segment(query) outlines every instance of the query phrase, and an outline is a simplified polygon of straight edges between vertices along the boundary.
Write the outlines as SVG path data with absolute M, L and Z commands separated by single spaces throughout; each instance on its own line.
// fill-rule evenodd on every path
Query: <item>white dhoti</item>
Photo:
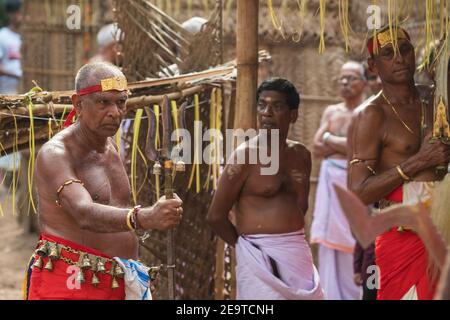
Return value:
M 356 286 L 353 279 L 354 278 L 353 267 L 353 254 L 330 248 L 325 245 L 319 245 L 318 259 L 319 263 L 319 273 L 326 300 L 352 300 L 361 299 L 361 291 L 360 287 Z
M 296 232 L 281 234 L 247 235 L 239 237 L 236 247 L 236 254 L 237 264 L 236 268 L 237 286 L 237 300 L 318 300 L 323 299 L 323 293 L 319 281 L 319 275 L 313 264 L 310 247 L 306 241 L 303 230 Z
M 361 288 L 356 285 L 353 280 L 353 254 L 355 245 L 355 241 L 352 235 L 350 227 L 334 190 L 333 183 L 346 188 L 347 182 L 347 160 L 342 159 L 325 159 L 322 163 L 320 171 L 320 175 L 316 195 L 315 207 L 311 229 L 311 243 L 319 243 L 319 274 L 326 299 L 335 300 L 355 300 L 361 298 Z

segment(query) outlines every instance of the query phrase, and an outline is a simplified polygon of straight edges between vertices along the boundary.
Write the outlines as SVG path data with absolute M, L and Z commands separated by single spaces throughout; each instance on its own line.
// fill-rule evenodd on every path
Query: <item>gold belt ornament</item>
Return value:
M 39 256 L 33 264 L 33 267 L 42 270 L 44 256 L 49 258 L 43 269 L 50 271 L 53 271 L 53 263 L 57 260 L 61 260 L 70 265 L 78 266 L 80 270 L 77 275 L 77 281 L 84 284 L 85 280 L 84 273 L 89 270 L 93 272 L 91 283 L 93 286 L 97 286 L 101 282 L 97 276 L 97 273 L 110 274 L 112 277 L 111 288 L 114 289 L 119 287 L 117 280 L 117 278 L 124 278 L 124 271 L 120 265 L 113 259 L 106 258 L 78 250 L 72 248 L 58 243 L 45 240 L 40 240 L 38 243 L 38 247 L 35 251 L 35 254 Z M 78 261 L 75 261 L 69 258 L 61 256 L 61 250 L 78 255 Z M 108 262 L 111 263 L 110 271 L 105 267 Z

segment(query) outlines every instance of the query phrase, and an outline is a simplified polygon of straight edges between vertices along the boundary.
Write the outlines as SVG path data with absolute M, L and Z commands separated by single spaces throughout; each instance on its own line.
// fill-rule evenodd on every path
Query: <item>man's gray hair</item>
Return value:
M 117 43 L 123 40 L 123 34 L 121 29 L 119 28 L 117 23 L 112 23 L 104 26 L 100 29 L 97 35 L 97 44 L 101 47 L 106 47 L 114 43 Z
M 93 62 L 85 65 L 80 68 L 76 76 L 75 81 L 75 90 L 78 91 L 85 88 L 99 84 L 100 80 L 112 77 L 120 76 L 125 77 L 121 70 L 116 66 L 110 63 L 106 62 Z
M 198 16 L 194 17 L 193 17 L 187 20 L 182 23 L 182 27 L 187 31 L 194 35 L 200 32 L 204 26 L 208 21 L 208 20 L 201 17 L 196 17 Z
M 364 72 L 364 67 L 361 63 L 354 61 L 351 60 L 345 63 L 344 63 L 341 69 L 342 70 L 346 69 L 346 70 L 350 69 L 352 70 L 356 70 L 360 75 L 362 79 L 366 80 L 365 71 Z

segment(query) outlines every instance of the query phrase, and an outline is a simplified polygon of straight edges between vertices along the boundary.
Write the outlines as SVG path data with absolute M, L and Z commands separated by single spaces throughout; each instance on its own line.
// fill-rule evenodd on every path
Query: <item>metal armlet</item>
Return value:
M 350 161 L 349 164 L 352 165 L 359 163 L 362 163 L 368 160 L 354 159 Z M 374 175 L 376 175 L 376 172 L 371 166 L 367 165 L 366 164 L 366 168 Z
M 57 199 L 55 201 L 57 206 L 60 207 L 61 207 L 61 204 L 59 200 L 59 196 L 60 194 L 66 186 L 70 185 L 73 183 L 78 183 L 84 186 L 84 184 L 81 180 L 75 179 L 70 179 L 66 181 L 57 189 L 56 195 Z

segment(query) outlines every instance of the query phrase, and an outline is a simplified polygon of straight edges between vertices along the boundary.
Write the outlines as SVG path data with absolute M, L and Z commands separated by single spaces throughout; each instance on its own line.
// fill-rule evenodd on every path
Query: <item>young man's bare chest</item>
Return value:
M 243 189 L 243 194 L 265 197 L 272 197 L 282 192 L 285 193 L 297 193 L 297 189 L 304 187 L 304 186 L 309 178 L 304 167 L 301 162 L 301 159 L 291 159 L 291 157 L 282 157 L 280 163 L 280 167 L 277 173 L 273 175 L 261 175 L 260 172 L 261 167 L 258 165 L 254 165 L 251 170 Z

